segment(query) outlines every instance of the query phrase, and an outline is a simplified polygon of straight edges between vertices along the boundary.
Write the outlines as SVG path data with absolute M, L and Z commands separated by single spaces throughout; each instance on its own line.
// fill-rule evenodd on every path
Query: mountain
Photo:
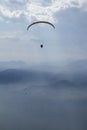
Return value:
M 21 62 L 10 62 L 9 66 L 10 67 L 6 66 L 7 68 L 3 70 L 0 71 L 0 84 L 5 84 L 22 83 L 31 83 L 35 84 L 39 83 L 44 84 L 44 83 L 48 86 L 56 88 L 63 87 L 86 87 L 87 85 L 87 61 L 79 61 L 77 62 L 78 61 L 74 62 L 70 64 L 69 64 L 65 67 L 65 71 L 64 68 L 61 72 L 57 71 L 55 72 L 45 71 L 45 69 L 39 70 L 37 69 L 36 71 L 33 67 L 32 69 L 28 67 L 28 69 L 25 64 Z M 5 65 L 4 66 L 8 64 L 9 63 L 5 63 Z M 24 65 L 24 69 L 23 66 L 20 65 Z M 2 65 L 4 64 L 3 62 Z M 19 65 L 21 66 L 18 66 Z

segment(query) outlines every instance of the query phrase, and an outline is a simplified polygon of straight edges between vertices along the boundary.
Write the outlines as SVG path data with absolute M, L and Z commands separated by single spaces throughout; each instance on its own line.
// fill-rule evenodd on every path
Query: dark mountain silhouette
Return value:
M 67 75 L 69 74 L 65 73 L 55 73 L 57 74 L 53 73 L 40 71 L 27 70 L 19 69 L 6 69 L 8 70 L 1 71 L 0 74 L 0 84 L 5 84 L 20 83 L 28 83 L 26 82 L 33 83 L 42 83 L 40 82 L 44 83 L 45 82 L 46 84 L 55 88 L 64 86 L 64 87 L 68 87 L 73 86 L 71 87 L 82 86 L 87 86 L 87 74 L 78 73 L 78 74 L 76 73 Z

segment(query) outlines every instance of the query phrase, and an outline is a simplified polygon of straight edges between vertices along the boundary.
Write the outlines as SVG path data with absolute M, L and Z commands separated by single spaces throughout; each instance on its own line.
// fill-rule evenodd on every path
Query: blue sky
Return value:
M 32 65 L 33 64 L 38 64 L 42 63 L 47 64 L 56 64 L 60 62 L 60 61 L 67 62 L 74 60 L 85 59 L 87 59 L 87 35 L 86 37 L 87 31 L 87 1 L 85 0 L 32 0 L 0 0 L 0 61 L 23 61 L 28 63 Z M 48 25 L 41 25 L 33 26 L 28 32 L 26 29 L 28 25 L 34 21 L 38 21 L 36 20 L 44 20 L 52 22 L 55 26 L 55 30 Z M 44 48 L 42 50 L 40 47 L 41 42 L 42 43 L 44 44 Z

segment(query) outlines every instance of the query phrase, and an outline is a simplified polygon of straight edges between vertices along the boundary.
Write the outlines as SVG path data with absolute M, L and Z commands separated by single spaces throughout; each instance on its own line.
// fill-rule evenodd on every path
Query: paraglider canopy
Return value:
M 45 21 L 36 21 L 38 22 L 34 22 L 30 24 L 27 28 L 27 30 L 33 25 L 42 23 L 50 25 L 55 29 L 55 27 L 52 23 Z

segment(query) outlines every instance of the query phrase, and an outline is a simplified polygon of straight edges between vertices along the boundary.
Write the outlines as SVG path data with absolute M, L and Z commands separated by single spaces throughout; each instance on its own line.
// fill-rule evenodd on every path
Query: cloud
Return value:
M 28 42 L 26 41 L 30 42 L 29 41 L 35 42 L 40 40 L 36 37 L 31 35 L 29 37 L 27 33 L 27 35 L 25 34 L 23 34 L 19 32 L 18 33 L 16 32 L 12 33 L 6 32 L 4 33 L 0 33 L 0 40 L 2 40 L 6 41 L 4 40 L 8 41 L 6 40 L 13 41 L 23 41 L 21 42 L 25 41 Z M 18 34 L 19 34 L 19 35 L 18 36 Z
M 60 11 L 65 9 L 74 7 L 77 8 L 81 8 L 86 11 L 87 9 L 87 1 L 85 0 L 76 0 L 78 1 L 72 0 L 50 0 L 45 2 L 42 0 L 26 0 L 22 1 L 18 0 L 14 1 L 15 0 L 5 0 L 4 2 L 1 0 L 0 3 L 1 3 L 0 8 L 0 14 L 2 17 L 6 17 L 10 19 L 15 18 L 21 18 L 19 17 L 23 16 L 29 21 L 36 20 L 34 19 L 39 20 L 43 20 L 41 19 L 52 21 L 52 22 L 56 22 L 57 21 L 55 17 L 55 14 Z
M 0 10 L 1 14 L 5 17 L 12 18 L 17 18 L 23 13 L 19 10 L 16 10 L 12 11 L 8 8 L 6 7 L 0 6 Z

